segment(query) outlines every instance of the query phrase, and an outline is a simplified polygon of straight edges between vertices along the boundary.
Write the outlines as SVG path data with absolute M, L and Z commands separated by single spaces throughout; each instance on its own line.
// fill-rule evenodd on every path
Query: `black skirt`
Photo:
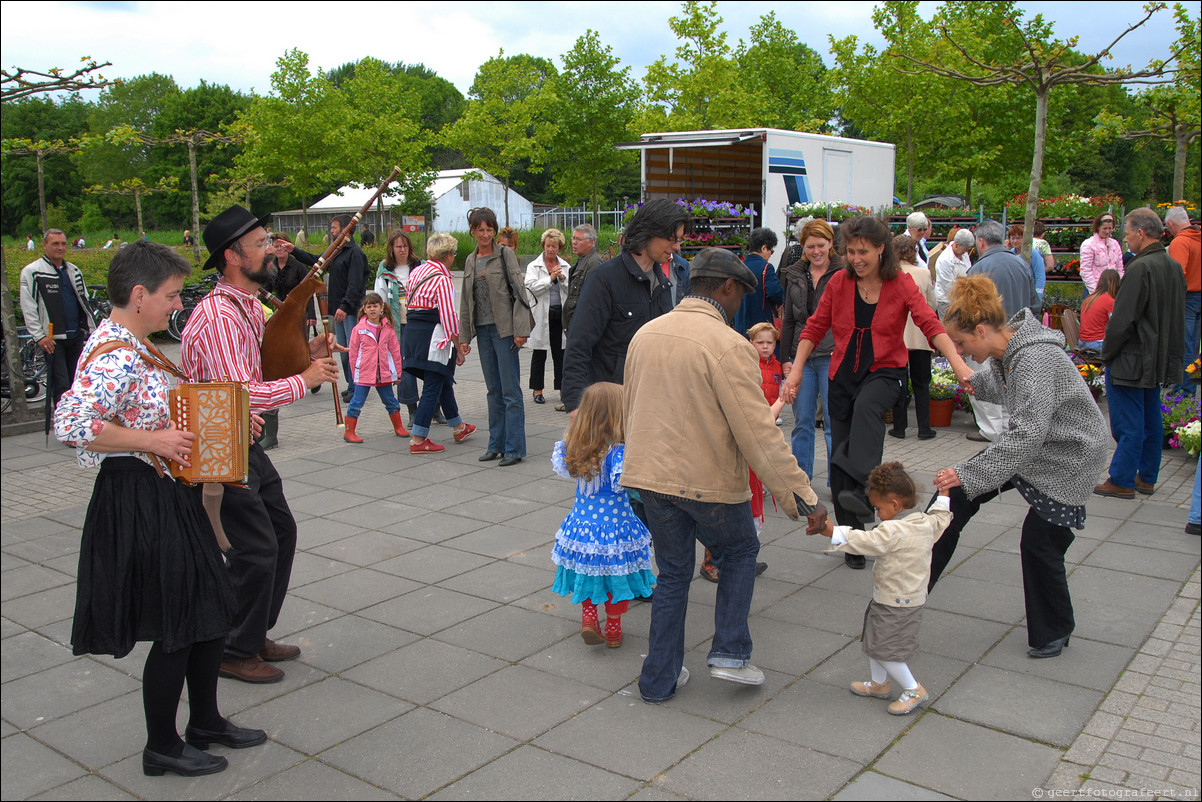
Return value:
M 408 309 L 402 347 L 402 363 L 404 371 L 424 380 L 426 371 L 438 373 L 448 377 L 454 377 L 456 356 L 453 350 L 449 360 L 445 363 L 431 361 L 428 357 L 430 344 L 435 326 L 440 322 L 438 310 L 418 310 Z
M 110 654 L 120 658 L 129 653 L 137 641 L 161 641 L 165 652 L 175 652 L 194 643 L 221 638 L 228 633 L 235 602 L 225 565 L 201 500 L 201 490 L 158 475 L 150 465 L 134 457 L 108 457 L 102 463 L 84 524 L 77 580 L 77 598 L 72 633 L 73 654 Z

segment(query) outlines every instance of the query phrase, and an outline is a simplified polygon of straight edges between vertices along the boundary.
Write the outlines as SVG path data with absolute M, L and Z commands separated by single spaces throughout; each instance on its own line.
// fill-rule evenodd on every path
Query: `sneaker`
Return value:
M 879 684 L 872 681 L 866 682 L 855 681 L 851 683 L 850 689 L 853 694 L 864 697 L 871 697 L 881 699 L 887 699 L 891 697 L 891 686 L 890 682 L 887 678 L 884 683 Z
M 677 692 L 687 684 L 690 676 L 690 673 L 687 667 L 682 667 L 676 683 L 676 690 Z M 645 697 L 641 697 L 645 703 L 653 705 L 658 705 L 669 699 L 652 700 Z
M 922 685 L 918 684 L 916 688 L 911 690 L 904 690 L 899 698 L 888 706 L 888 712 L 893 715 L 906 715 L 912 712 L 921 704 L 927 701 L 929 697 L 928 693 Z
M 710 675 L 714 678 L 747 685 L 762 685 L 766 679 L 763 671 L 752 665 L 748 664 L 740 668 L 720 667 L 716 666 L 710 667 Z

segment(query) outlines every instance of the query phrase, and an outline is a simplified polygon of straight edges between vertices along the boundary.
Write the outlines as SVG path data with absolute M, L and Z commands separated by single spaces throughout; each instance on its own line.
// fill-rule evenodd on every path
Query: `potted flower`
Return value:
M 1165 448 L 1175 448 L 1180 447 L 1173 444 L 1178 429 L 1199 420 L 1199 403 L 1195 396 L 1182 393 L 1170 393 L 1164 397 L 1161 404 L 1164 442 Z
M 941 427 L 950 426 L 952 414 L 955 407 L 959 390 L 958 383 L 950 367 L 941 366 L 932 368 L 930 391 L 930 422 L 932 426 Z
M 1197 458 L 1202 447 L 1202 422 L 1194 420 L 1178 427 L 1174 430 L 1174 434 L 1170 437 L 1170 445 L 1174 448 L 1184 449 L 1191 457 Z

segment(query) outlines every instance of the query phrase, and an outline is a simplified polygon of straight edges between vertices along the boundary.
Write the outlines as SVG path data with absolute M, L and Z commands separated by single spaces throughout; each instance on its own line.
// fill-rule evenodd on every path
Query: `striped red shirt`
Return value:
M 447 336 L 457 340 L 459 334 L 458 316 L 455 310 L 453 281 L 446 267 L 436 261 L 427 261 L 412 270 L 407 285 L 409 289 L 408 302 L 408 310 L 438 310 L 440 321 Z M 414 292 L 413 287 L 419 288 Z
M 268 382 L 262 381 L 261 344 L 266 323 L 261 304 L 255 296 L 220 279 L 217 285 L 195 308 L 184 329 L 181 353 L 181 368 L 191 381 L 234 381 L 248 384 L 252 412 L 258 413 L 290 404 L 304 397 L 308 389 L 299 375 Z

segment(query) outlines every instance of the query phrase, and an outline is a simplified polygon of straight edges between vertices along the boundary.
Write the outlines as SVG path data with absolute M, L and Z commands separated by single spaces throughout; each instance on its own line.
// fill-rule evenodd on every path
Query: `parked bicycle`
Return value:
M 203 277 L 199 282 L 185 287 L 181 293 L 182 310 L 171 313 L 166 331 L 169 336 L 178 341 L 182 341 L 182 333 L 193 311 L 198 304 L 215 286 L 218 277 L 216 273 Z
M 44 400 L 46 392 L 46 374 L 47 366 L 46 355 L 24 327 L 18 327 L 18 337 L 22 369 L 24 376 L 26 399 L 30 404 Z M 7 412 L 11 404 L 11 390 L 6 345 L 0 338 L 0 398 L 2 409 Z

